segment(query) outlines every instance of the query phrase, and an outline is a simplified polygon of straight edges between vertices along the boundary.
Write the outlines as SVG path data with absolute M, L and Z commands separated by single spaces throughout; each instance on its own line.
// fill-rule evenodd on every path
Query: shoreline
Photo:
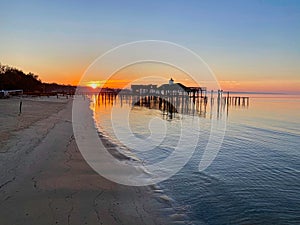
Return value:
M 80 107 L 78 108 L 82 117 L 86 118 L 92 116 L 92 129 L 97 133 L 97 137 L 101 142 L 106 151 L 116 159 L 132 165 L 137 168 L 138 173 L 136 175 L 138 176 L 142 174 L 146 176 L 149 175 L 146 169 L 143 165 L 141 160 L 129 149 L 125 146 L 121 145 L 110 138 L 107 133 L 97 126 L 95 119 L 95 113 L 92 108 L 93 102 L 91 98 L 85 98 L 85 100 L 80 102 Z M 162 224 L 192 224 L 187 219 L 187 215 L 183 214 L 175 209 L 175 202 L 172 198 L 165 194 L 164 190 L 160 188 L 159 184 L 154 184 L 146 186 L 129 186 L 122 184 L 118 184 L 125 187 L 137 189 L 141 189 L 149 193 L 152 199 L 160 204 L 158 206 L 161 212 L 159 214 L 168 219 Z M 86 108 L 86 110 L 81 110 L 80 109 Z
M 1 200 L 0 209 L 1 224 L 106 224 L 110 225 L 117 224 L 178 224 L 179 221 L 173 220 L 169 217 L 173 211 L 171 206 L 157 196 L 154 189 L 150 187 L 131 187 L 117 184 L 107 180 L 93 171 L 83 158 L 77 147 L 73 134 L 71 117 L 72 99 L 61 103 L 65 106 L 57 109 L 47 115 L 41 111 L 33 117 L 30 123 L 16 131 L 13 128 L 5 145 L 6 150 L 1 153 L 1 168 L 3 172 L 0 178 L 0 196 Z M 52 105 L 52 98 L 44 100 L 47 104 L 43 105 L 43 111 L 48 110 Z M 29 101 L 22 99 L 28 103 L 27 111 L 35 108 L 36 100 Z M 14 104 L 15 99 L 7 99 L 5 105 Z M 22 117 L 26 112 L 25 106 Z
M 92 109 L 93 100 L 86 98 L 89 102 L 89 108 L 93 116 L 94 125 L 97 132 L 98 136 L 102 143 L 107 149 L 110 154 L 116 158 L 122 161 L 128 161 L 129 163 L 140 164 L 139 166 L 142 168 L 143 173 L 148 174 L 147 170 L 143 166 L 142 161 L 129 149 L 125 146 L 121 145 L 110 138 L 108 134 L 96 124 L 95 112 Z M 144 188 L 148 190 L 153 195 L 155 199 L 161 203 L 162 208 L 160 209 L 165 213 L 161 214 L 169 218 L 169 224 L 193 224 L 186 214 L 179 211 L 175 209 L 177 206 L 175 200 L 168 196 L 165 192 L 160 186 L 159 184 L 154 184 L 146 186 L 138 186 L 134 188 Z

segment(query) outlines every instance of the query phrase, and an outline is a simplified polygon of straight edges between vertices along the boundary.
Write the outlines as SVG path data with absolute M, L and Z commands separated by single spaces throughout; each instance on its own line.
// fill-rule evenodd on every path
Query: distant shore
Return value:
M 172 213 L 171 205 L 167 204 L 164 199 L 154 193 L 150 187 L 132 187 L 116 184 L 101 177 L 89 167 L 82 157 L 77 147 L 73 134 L 71 117 L 72 99 L 49 97 L 40 97 L 36 98 L 23 98 L 22 114 L 18 115 L 20 98 L 0 99 L 0 135 L 1 139 L 0 146 L 1 161 L 0 192 L 0 211 L 1 225 L 20 224 L 103 224 L 111 225 L 118 224 L 170 224 L 180 222 L 171 219 L 168 215 Z

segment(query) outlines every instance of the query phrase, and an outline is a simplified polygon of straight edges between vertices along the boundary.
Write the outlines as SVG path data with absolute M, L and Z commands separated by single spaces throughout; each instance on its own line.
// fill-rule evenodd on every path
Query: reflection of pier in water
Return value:
M 197 116 L 201 117 L 206 118 L 208 113 L 210 118 L 212 117 L 212 110 L 215 106 L 216 115 L 218 119 L 224 115 L 228 116 L 228 112 L 230 107 L 240 107 L 244 108 L 249 106 L 249 97 L 230 96 L 229 92 L 223 93 L 223 91 L 218 91 L 216 99 L 214 96 L 214 92 L 212 91 L 209 97 L 205 96 L 201 97 L 198 94 L 198 97 L 192 97 L 188 95 L 163 95 L 141 94 L 134 94 L 129 92 L 105 91 L 101 91 L 98 95 L 96 99 L 97 103 L 105 106 L 108 105 L 120 104 L 121 108 L 125 104 L 129 105 L 133 107 L 144 107 L 150 109 L 161 110 L 163 118 L 168 119 L 173 119 L 177 114 L 186 115 Z
M 162 111 L 163 117 L 170 119 L 174 118 L 177 113 L 181 114 L 190 115 L 197 115 L 201 117 L 205 117 L 206 115 L 207 102 L 207 98 L 202 98 L 192 99 L 188 97 L 184 96 L 133 96 L 132 101 L 133 105 L 136 106 L 145 107 L 150 109 L 154 109 Z

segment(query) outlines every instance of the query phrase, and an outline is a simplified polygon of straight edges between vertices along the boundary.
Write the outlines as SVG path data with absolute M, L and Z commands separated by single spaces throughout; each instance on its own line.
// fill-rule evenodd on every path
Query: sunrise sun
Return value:
M 87 85 L 92 88 L 95 89 L 98 87 L 99 87 L 100 83 L 99 85 L 99 81 L 90 81 L 90 83 L 89 81 Z

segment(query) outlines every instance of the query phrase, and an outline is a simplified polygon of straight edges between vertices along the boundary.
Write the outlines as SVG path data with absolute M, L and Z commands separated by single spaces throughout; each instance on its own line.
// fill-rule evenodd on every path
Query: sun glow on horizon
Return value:
M 89 85 L 94 89 L 98 88 L 97 87 L 97 84 L 93 83 Z
M 94 89 L 98 88 L 100 86 L 100 82 L 98 81 L 89 81 L 88 83 L 87 81 L 87 86 L 88 86 Z

